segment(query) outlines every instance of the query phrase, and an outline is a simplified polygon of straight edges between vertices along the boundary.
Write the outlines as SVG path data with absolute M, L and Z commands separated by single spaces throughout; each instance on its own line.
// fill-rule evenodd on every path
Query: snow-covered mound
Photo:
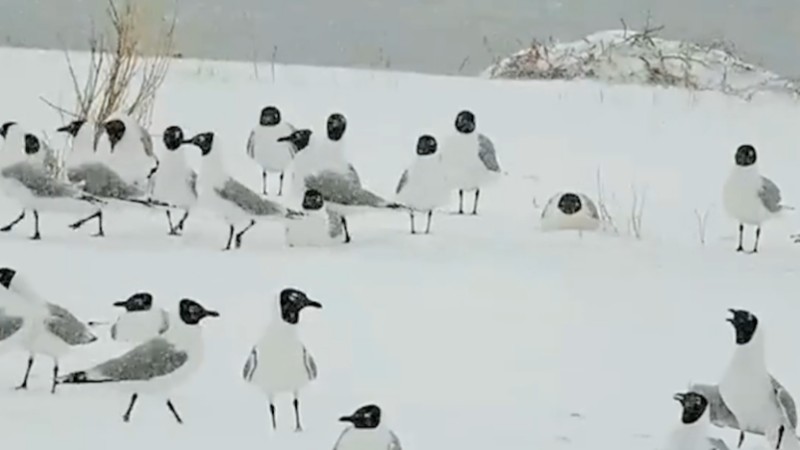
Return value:
M 595 33 L 575 42 L 559 43 L 551 42 L 545 43 L 534 41 L 531 46 L 497 62 L 482 73 L 482 77 L 512 79 L 574 79 L 587 78 L 613 83 L 639 84 L 683 87 L 696 90 L 713 90 L 748 98 L 759 92 L 767 90 L 782 92 L 796 96 L 800 91 L 800 86 L 797 82 L 743 61 L 722 45 L 716 44 L 704 45 L 683 41 L 666 40 L 654 36 L 654 31 L 637 32 L 629 30 L 612 30 Z

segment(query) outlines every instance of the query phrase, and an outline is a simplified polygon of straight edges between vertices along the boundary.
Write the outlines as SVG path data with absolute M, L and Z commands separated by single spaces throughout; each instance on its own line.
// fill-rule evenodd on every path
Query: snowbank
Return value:
M 756 93 L 769 90 L 786 93 L 796 97 L 800 92 L 800 86 L 797 82 L 743 61 L 722 44 L 700 45 L 695 43 L 662 39 L 654 36 L 656 29 L 640 32 L 628 30 L 611 30 L 592 34 L 579 41 L 564 43 L 545 43 L 534 41 L 530 47 L 500 61 L 483 72 L 482 77 L 512 79 L 572 79 L 587 78 L 613 83 L 677 86 L 697 90 L 714 90 L 750 99 Z

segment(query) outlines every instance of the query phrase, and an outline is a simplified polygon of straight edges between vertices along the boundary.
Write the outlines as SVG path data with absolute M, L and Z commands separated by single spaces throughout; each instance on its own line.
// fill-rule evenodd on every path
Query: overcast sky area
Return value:
M 446 74 L 457 73 L 462 65 L 464 74 L 477 74 L 495 59 L 522 48 L 534 38 L 572 40 L 600 30 L 622 28 L 621 17 L 633 28 L 640 27 L 649 15 L 654 23 L 666 26 L 661 36 L 705 42 L 723 39 L 734 44 L 738 54 L 747 60 L 788 76 L 800 76 L 800 1 L 796 0 L 178 0 L 178 50 L 186 56 L 212 59 L 269 60 L 277 47 L 276 61 L 285 63 L 369 67 L 389 67 L 393 69 Z M 0 0 L 0 41 L 7 45 L 48 48 L 84 49 L 93 24 L 102 28 L 107 0 Z M 151 3 L 170 16 L 176 6 L 175 0 L 136 0 Z

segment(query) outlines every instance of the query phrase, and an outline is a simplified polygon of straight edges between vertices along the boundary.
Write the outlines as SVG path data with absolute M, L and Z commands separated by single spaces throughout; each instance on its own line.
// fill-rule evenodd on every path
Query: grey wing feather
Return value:
M 303 347 L 303 358 L 306 371 L 309 380 L 313 380 L 317 378 L 318 372 L 316 364 L 312 356 L 310 355 L 305 347 Z
M 305 177 L 305 181 L 306 188 L 311 189 L 315 189 L 321 193 L 325 201 L 346 205 L 355 206 L 364 206 L 381 207 L 386 205 L 386 201 L 380 197 L 361 187 L 359 183 L 354 182 L 352 178 L 346 175 L 330 171 L 324 171 L 318 174 Z
M 709 401 L 709 414 L 711 423 L 718 427 L 724 428 L 726 427 L 735 429 L 739 429 L 739 425 L 737 419 L 724 402 L 722 398 L 717 385 L 692 384 L 689 389 L 694 392 L 702 394 Z
M 144 152 L 149 156 L 155 158 L 153 150 L 153 145 L 152 138 L 148 130 L 141 126 L 139 126 L 140 134 L 140 139 L 143 146 Z
M 328 217 L 328 230 L 330 238 L 334 238 L 344 235 L 344 228 L 342 222 L 342 216 L 334 211 L 326 208 L 326 210 Z
M 86 163 L 68 170 L 67 177 L 70 182 L 80 184 L 85 192 L 99 197 L 119 199 L 126 199 L 140 197 L 145 193 L 142 190 L 133 185 L 126 182 L 114 171 L 104 164 L 103 163 Z
M 762 176 L 762 185 L 760 190 L 758 191 L 758 195 L 762 202 L 762 203 L 767 210 L 773 213 L 779 212 L 782 208 L 780 204 L 781 200 L 781 194 L 777 185 L 769 179 Z
M 396 194 L 399 194 L 408 181 L 408 177 L 409 171 L 405 170 L 402 174 L 395 191 Z
M 771 382 L 780 406 L 793 428 L 797 428 L 797 419 L 798 421 L 796 406 L 794 401 L 791 395 L 775 378 L 771 376 Z
M 271 201 L 264 199 L 239 182 L 230 177 L 225 183 L 222 188 L 215 188 L 215 190 L 220 197 L 235 204 L 250 214 L 258 216 L 276 215 L 283 214 L 284 210 L 280 205 Z
M 496 155 L 495 147 L 490 139 L 482 134 L 478 134 L 478 141 L 479 145 L 478 156 L 488 170 L 495 172 L 500 172 L 500 167 Z
M 360 178 L 357 171 L 353 165 L 352 164 L 348 164 L 348 168 L 347 172 L 348 176 L 352 179 L 352 181 L 360 186 L 361 186 L 361 183 Z
M 4 315 L 2 311 L 0 311 L 0 341 L 4 340 L 12 336 L 22 328 L 24 320 L 20 317 L 10 316 Z
M 548 201 L 545 206 L 542 210 L 541 216 L 542 220 L 546 215 L 549 209 L 552 205 L 554 202 L 556 197 L 555 196 L 548 200 Z
M 47 307 L 50 315 L 45 321 L 45 325 L 48 330 L 55 335 L 71 346 L 91 343 L 97 339 L 89 330 L 87 326 L 79 320 L 67 310 L 57 305 L 48 302 Z
M 169 321 L 169 317 L 168 313 L 164 310 L 163 309 L 161 310 L 162 320 L 161 325 L 158 331 L 159 335 L 164 333 L 168 330 L 170 325 Z
M 177 350 L 173 344 L 161 337 L 156 337 L 134 348 L 127 353 L 103 363 L 88 371 L 98 373 L 106 380 L 121 381 L 146 380 L 165 375 L 173 372 L 185 364 L 188 359 L 188 354 L 184 351 Z
M 590 216 L 595 219 L 600 219 L 599 215 L 598 210 L 594 202 L 590 199 L 584 195 L 583 198 L 584 205 L 587 209 L 589 213 Z
M 395 433 L 390 430 L 389 432 L 391 437 L 390 442 L 387 448 L 389 450 L 402 450 L 401 444 L 398 438 Z
M 251 351 L 248 357 L 244 366 L 242 375 L 244 380 L 251 381 L 258 365 L 258 356 L 256 347 L 254 346 Z
M 247 143 L 247 154 L 250 158 L 254 158 L 255 156 L 255 130 L 252 130 L 249 136 Z
M 20 162 L 3 168 L 0 174 L 5 178 L 16 180 L 38 197 L 68 197 L 77 195 L 77 189 L 67 183 L 61 182 L 49 175 L 43 167 L 38 167 L 27 162 Z

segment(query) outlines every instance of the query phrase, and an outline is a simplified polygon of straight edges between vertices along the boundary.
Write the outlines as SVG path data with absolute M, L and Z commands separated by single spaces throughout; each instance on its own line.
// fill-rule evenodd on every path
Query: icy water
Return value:
M 258 59 L 300 64 L 377 67 L 436 73 L 477 73 L 497 58 L 525 46 L 534 37 L 544 39 L 553 36 L 563 40 L 571 40 L 602 29 L 621 28 L 621 17 L 632 27 L 642 26 L 649 14 L 655 23 L 666 25 L 663 36 L 701 41 L 724 39 L 734 43 L 739 52 L 749 60 L 786 75 L 800 75 L 800 0 L 388 0 L 181 0 L 176 4 L 179 11 L 179 51 L 187 56 L 220 59 Z M 54 48 L 82 48 L 93 25 L 102 27 L 107 0 L 0 0 L 0 39 L 8 45 Z M 176 6 L 173 0 L 135 0 L 148 3 L 167 17 Z

